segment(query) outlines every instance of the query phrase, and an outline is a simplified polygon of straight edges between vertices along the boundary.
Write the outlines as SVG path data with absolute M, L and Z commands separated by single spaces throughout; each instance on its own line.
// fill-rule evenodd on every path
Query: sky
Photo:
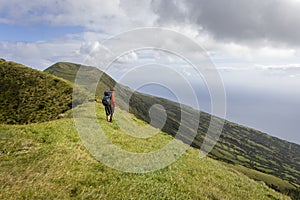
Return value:
M 84 1 L 74 0 L 51 1 L 47 0 L 35 0 L 23 2 L 16 0 L 0 0 L 0 57 L 21 63 L 36 69 L 42 70 L 59 61 L 66 61 L 85 64 L 87 60 L 99 60 L 99 55 L 94 51 L 101 47 L 103 41 L 116 35 L 139 28 L 152 27 L 160 27 L 177 32 L 191 39 L 203 48 L 218 71 L 224 84 L 226 95 L 226 119 L 254 128 L 283 139 L 300 144 L 300 89 L 300 0 L 294 0 L 242 0 L 238 1 L 230 0 L 191 0 L 187 1 L 171 0 L 167 1 L 161 0 L 88 0 Z M 142 66 L 153 62 L 171 66 L 176 69 L 179 74 L 190 80 L 192 87 L 195 91 L 200 103 L 199 107 L 207 112 L 211 112 L 211 102 L 208 90 L 201 78 L 197 77 L 183 65 L 182 59 L 170 54 L 156 50 L 127 53 L 120 57 L 110 74 L 117 79 L 132 70 L 130 66 L 137 65 Z M 140 91 L 158 95 L 175 100 L 176 95 L 166 92 L 166 88 L 148 86 L 139 87 Z M 136 82 L 132 79 L 127 79 L 126 85 L 134 87 Z M 119 45 L 129 45 L 131 41 L 121 41 Z M 193 49 L 186 49 L 187 54 L 193 54 Z M 178 45 L 181 41 L 170 41 Z M 151 74 L 146 74 L 155 76 L 156 70 Z M 98 65 L 97 61 L 91 64 Z

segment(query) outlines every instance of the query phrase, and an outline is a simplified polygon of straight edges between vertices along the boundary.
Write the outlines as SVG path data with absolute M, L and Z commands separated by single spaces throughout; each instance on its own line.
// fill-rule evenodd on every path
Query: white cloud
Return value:
M 231 41 L 219 41 L 214 38 L 207 32 L 191 24 L 185 25 L 182 24 L 178 25 L 167 25 L 167 27 L 178 32 L 183 34 L 190 38 L 199 44 L 206 52 L 212 60 L 217 66 L 217 67 L 229 70 L 231 68 L 236 68 L 237 70 L 240 68 L 249 69 L 247 68 L 251 67 L 256 70 L 256 63 L 261 63 L 265 65 L 272 65 L 280 63 L 280 65 L 287 65 L 291 63 L 300 63 L 300 49 L 295 47 L 281 46 L 280 45 L 276 46 L 268 42 L 261 40 L 262 41 L 257 41 L 251 45 L 243 43 L 239 43 Z
M 295 78 L 300 77 L 300 74 L 292 74 L 294 75 L 289 75 L 290 78 Z
M 257 56 L 269 58 L 274 58 L 274 57 L 278 59 L 278 58 L 281 59 L 290 58 L 294 56 L 296 56 L 296 49 L 288 48 L 279 48 L 268 46 L 270 47 L 264 47 L 256 49 L 255 54 Z
M 123 55 L 117 59 L 118 62 L 125 63 L 123 62 L 127 63 L 131 63 L 134 62 L 138 60 L 138 56 L 136 52 L 132 51 L 133 52 L 129 52 Z
M 0 0 L 0 14 L 0 22 L 10 24 L 26 25 L 37 24 L 45 24 L 53 26 L 78 26 L 83 27 L 87 30 L 105 32 L 113 34 L 141 26 L 152 26 L 157 16 L 150 10 L 150 1 L 128 1 L 112 0 L 108 1 L 90 0 L 83 1 L 79 0 L 51 1 L 43 0 L 33 0 L 29 2 L 21 3 L 17 0 L 5 1 L 7 0 Z
M 275 65 L 265 65 L 257 64 L 255 65 L 258 69 L 269 70 L 267 69 L 274 70 L 278 69 L 281 70 L 295 69 L 299 69 L 300 71 L 300 63 L 296 63 L 298 64 L 291 64 L 279 65 L 273 64 Z
M 0 47 L 1 57 L 7 60 L 10 60 L 21 63 L 30 67 L 42 70 L 59 61 L 69 61 L 81 63 L 83 59 L 83 55 L 79 54 L 80 43 L 76 43 L 73 41 L 59 41 L 53 42 L 36 42 L 32 43 L 24 42 L 0 42 Z
M 275 1 L 269 0 L 265 0 L 262 2 L 258 0 L 246 1 L 241 1 L 229 0 L 225 1 L 213 0 L 208 1 L 204 0 L 195 0 L 183 1 L 179 4 L 177 0 L 171 0 L 167 2 L 162 0 L 153 0 L 151 5 L 156 14 L 159 16 L 157 23 L 164 25 L 176 25 L 191 24 L 201 28 L 207 32 L 218 41 L 229 41 L 237 43 L 244 43 L 248 45 L 252 45 L 258 41 L 263 40 L 276 44 L 283 44 L 293 46 L 299 46 L 299 34 L 300 30 L 299 25 L 299 12 L 300 4 L 294 1 L 279 0 Z

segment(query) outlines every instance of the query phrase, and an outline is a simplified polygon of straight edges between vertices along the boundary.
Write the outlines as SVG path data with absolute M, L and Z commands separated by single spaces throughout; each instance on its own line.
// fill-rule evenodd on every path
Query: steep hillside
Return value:
M 91 88 L 96 88 L 96 93 L 95 91 L 91 91 L 93 93 L 95 92 L 96 97 L 102 98 L 104 91 L 117 84 L 115 80 L 114 80 L 109 76 L 105 73 L 94 67 L 86 66 L 65 62 L 60 62 L 51 66 L 44 71 L 67 80 L 73 83 L 75 82 L 75 78 L 77 78 L 77 81 L 81 83 L 81 87 L 82 87 L 90 91 Z M 123 101 L 124 97 L 126 97 L 132 93 L 130 88 L 119 84 L 120 88 L 116 97 L 118 101 L 118 107 L 124 108 L 125 103 Z M 77 73 L 80 68 L 81 73 L 81 77 L 76 77 Z
M 36 124 L 24 125 L 0 125 L 0 199 L 156 199 L 226 199 L 234 200 L 247 199 L 252 200 L 263 199 L 268 200 L 289 198 L 269 188 L 263 183 L 254 181 L 242 174 L 228 167 L 221 162 L 209 158 L 199 159 L 199 151 L 190 147 L 187 152 L 175 162 L 166 168 L 150 173 L 143 174 L 125 173 L 110 168 L 97 161 L 87 152 L 78 135 L 72 119 L 60 119 L 54 121 Z M 167 134 L 162 132 L 148 139 L 136 139 L 126 134 L 118 125 L 124 121 L 129 116 L 124 111 L 118 110 L 116 117 L 117 123 L 106 123 L 103 106 L 97 103 L 95 107 L 99 117 L 99 123 L 112 143 L 123 149 L 133 152 L 145 152 L 154 151 L 174 139 Z M 144 126 L 145 122 L 140 121 L 132 115 L 130 116 L 137 125 Z M 83 113 L 87 113 L 84 106 L 78 106 L 76 109 Z
M 23 124 L 47 121 L 56 119 L 63 113 L 72 108 L 72 104 L 73 84 L 65 80 L 47 73 L 38 71 L 13 62 L 8 62 L 2 59 L 0 61 L 0 116 L 0 123 L 13 124 Z M 84 98 L 83 99 L 73 103 L 79 104 L 83 102 Z M 86 95 L 82 92 L 83 97 Z
M 262 172 L 273 175 L 291 183 L 284 184 L 267 180 L 266 179 L 267 176 L 257 176 L 253 171 L 252 176 L 248 173 L 249 176 L 265 182 L 270 186 L 281 192 L 299 197 L 300 193 L 297 184 L 300 185 L 300 146 L 296 144 L 290 143 L 276 138 L 256 130 L 226 121 L 224 127 L 222 134 L 216 146 L 210 154 L 211 157 L 233 164 L 240 165 Z M 136 117 L 150 123 L 149 110 L 153 104 L 160 104 L 164 106 L 168 115 L 163 131 L 174 136 L 177 132 L 180 122 L 181 111 L 179 104 L 168 100 L 147 95 L 136 92 L 132 93 L 130 89 L 119 84 L 120 89 L 116 95 L 121 108 L 123 104 L 122 100 L 125 99 L 126 95 L 130 95 L 130 110 Z M 195 139 L 189 137 L 189 124 L 185 124 L 187 132 L 181 139 L 186 142 L 192 141 L 192 146 L 198 148 L 200 147 L 207 131 L 211 117 L 210 115 L 204 112 L 199 113 L 201 114 L 198 133 Z M 72 81 L 80 65 L 69 63 L 59 63 L 50 67 L 47 71 L 61 77 Z M 96 68 L 82 66 L 86 70 L 93 70 L 93 74 L 99 74 L 94 77 L 89 76 L 89 81 L 94 84 L 98 81 L 99 75 L 103 75 L 107 80 L 99 82 L 97 92 L 98 95 L 102 96 L 102 91 L 115 84 L 114 80 Z M 192 112 L 199 112 L 199 111 L 184 106 L 183 110 L 192 116 Z M 195 120 L 191 117 L 188 121 L 193 124 Z

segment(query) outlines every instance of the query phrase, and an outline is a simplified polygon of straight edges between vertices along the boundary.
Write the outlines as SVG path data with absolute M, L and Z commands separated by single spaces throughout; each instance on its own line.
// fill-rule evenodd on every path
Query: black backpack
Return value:
M 105 106 L 110 106 L 111 104 L 111 91 L 107 90 L 104 92 L 104 96 L 102 100 L 102 104 Z

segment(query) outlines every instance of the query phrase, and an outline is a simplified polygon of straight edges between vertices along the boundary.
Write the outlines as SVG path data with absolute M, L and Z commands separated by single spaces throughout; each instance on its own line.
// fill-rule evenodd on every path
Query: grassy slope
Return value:
M 281 140 L 256 130 L 226 121 L 223 128 L 222 133 L 216 145 L 210 154 L 213 158 L 225 161 L 229 163 L 241 165 L 263 172 L 271 174 L 294 183 L 300 184 L 300 145 Z M 139 118 L 145 121 L 149 122 L 150 120 L 147 112 L 153 104 L 162 104 L 166 109 L 168 114 L 168 118 L 164 127 L 163 128 L 164 131 L 174 136 L 176 134 L 181 121 L 180 117 L 181 113 L 179 104 L 170 101 L 152 97 L 152 96 L 135 93 L 131 99 L 131 113 L 133 113 Z M 192 146 L 200 149 L 204 136 L 206 135 L 211 117 L 208 113 L 201 112 L 200 123 L 199 122 L 198 135 L 194 138 L 188 138 L 189 132 L 186 133 L 187 137 L 181 139 L 184 141 L 192 141 Z M 188 113 L 198 112 L 197 111 L 187 108 L 182 109 Z M 189 120 L 190 124 L 193 124 L 194 120 L 192 116 Z M 191 127 L 188 123 L 185 127 Z
M 218 143 L 210 154 L 214 158 L 233 164 L 241 165 L 266 173 L 271 174 L 282 179 L 295 183 L 300 184 L 300 146 L 270 136 L 259 131 L 226 121 L 222 134 Z M 168 118 L 163 130 L 172 135 L 176 135 L 180 121 L 180 109 L 179 104 L 166 100 L 148 95 L 144 95 L 136 92 L 131 96 L 130 108 L 130 112 L 134 114 L 140 119 L 149 122 L 148 109 L 155 104 L 162 104 L 166 109 L 168 114 Z M 47 71 L 72 81 L 79 66 L 71 63 L 59 63 L 50 67 Z M 211 115 L 201 112 L 201 115 L 198 133 L 192 144 L 196 148 L 200 147 L 208 127 Z M 270 184 L 270 179 L 265 178 L 269 176 L 258 176 L 247 173 L 250 177 L 254 177 L 265 182 L 271 186 L 285 193 L 295 192 L 299 194 L 296 187 L 284 181 L 279 184 L 278 181 Z M 104 80 L 99 83 L 103 85 L 98 87 L 97 94 L 102 96 L 101 91 L 116 83 L 104 73 Z M 129 89 L 121 86 L 122 90 L 116 92 L 117 98 L 119 95 L 118 103 L 122 105 L 122 99 L 131 92 Z M 93 74 L 103 74 L 95 68 L 88 69 L 93 70 Z M 188 108 L 185 108 L 190 113 L 199 112 Z M 192 139 L 186 137 L 181 140 L 188 141 Z M 90 82 L 95 82 L 91 76 Z M 193 124 L 193 118 L 189 121 Z M 257 171 L 252 171 L 255 175 Z
M 264 180 L 265 183 L 273 188 L 277 189 L 276 190 L 284 193 L 287 190 L 294 190 L 296 189 L 295 186 L 287 181 L 281 179 L 277 177 L 267 174 L 251 169 L 245 167 L 240 165 L 231 165 L 229 166 L 235 169 L 253 179 L 256 180 L 261 181 L 259 180 Z M 282 191 L 283 187 L 285 190 Z M 297 199 L 296 197 L 295 195 L 295 199 Z
M 47 121 L 58 118 L 60 114 L 72 108 L 72 102 L 73 84 L 63 79 L 54 76 L 47 73 L 38 71 L 13 62 L 8 62 L 2 59 L 0 61 L 0 114 L 0 123 L 15 124 L 23 124 Z M 81 101 L 76 103 L 82 103 Z
M 0 125 L 0 199 L 67 199 L 71 197 L 77 199 L 195 199 L 288 199 L 288 198 L 270 189 L 263 183 L 254 181 L 219 162 L 209 158 L 199 159 L 199 152 L 191 147 L 180 159 L 166 168 L 152 173 L 142 174 L 125 173 L 111 169 L 98 162 L 86 151 L 77 134 L 71 118 L 38 124 L 24 125 Z M 106 123 L 104 117 L 104 109 L 100 104 L 96 106 L 102 129 L 111 134 L 106 135 L 116 144 L 125 149 L 136 152 L 147 151 L 159 148 L 173 138 L 165 133 L 160 133 L 150 139 L 142 139 L 136 140 L 123 133 L 116 123 Z M 121 123 L 126 116 L 123 111 L 117 110 L 116 119 Z M 146 124 L 131 116 L 140 126 Z M 82 109 L 80 105 L 77 109 Z

